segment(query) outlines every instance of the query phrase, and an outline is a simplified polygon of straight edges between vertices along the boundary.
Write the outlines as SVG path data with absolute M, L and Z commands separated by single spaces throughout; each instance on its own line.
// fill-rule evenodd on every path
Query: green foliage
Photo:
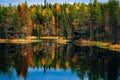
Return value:
M 26 3 L 22 3 L 15 7 L 10 4 L 8 7 L 0 5 L 0 29 L 1 27 L 0 36 L 2 38 L 8 38 L 15 35 L 16 34 L 20 36 L 24 35 L 25 36 L 49 36 L 62 36 L 66 38 L 72 38 L 74 34 L 74 31 L 83 31 L 87 33 L 83 35 L 86 36 L 86 39 L 94 40 L 99 41 L 109 41 L 115 43 L 120 43 L 120 35 L 119 37 L 120 31 L 120 10 L 119 1 L 117 0 L 109 0 L 109 2 L 105 3 L 100 3 L 96 0 L 92 1 L 94 2 L 90 2 L 90 4 L 79 3 L 69 4 L 68 3 L 62 4 L 57 4 L 59 3 L 53 4 L 45 4 L 45 6 L 43 5 L 35 5 L 27 6 L 29 5 L 25 2 Z M 7 31 L 9 31 L 9 28 L 14 28 L 10 31 L 16 32 L 12 35 L 8 35 Z M 25 28 L 27 28 L 27 31 L 25 31 Z M 4 30 L 2 29 L 6 29 L 6 33 Z M 17 34 L 18 31 L 21 34 Z

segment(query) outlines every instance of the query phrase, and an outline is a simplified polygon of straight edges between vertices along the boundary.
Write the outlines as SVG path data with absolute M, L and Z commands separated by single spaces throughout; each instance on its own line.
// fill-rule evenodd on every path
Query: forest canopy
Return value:
M 71 4 L 67 3 L 61 4 L 58 3 L 52 4 L 45 3 L 45 5 L 40 5 L 40 4 L 28 6 L 27 2 L 22 3 L 16 6 L 12 6 L 11 4 L 8 6 L 6 6 L 0 5 L 0 38 L 24 38 L 28 36 L 38 36 L 36 37 L 45 36 L 61 36 L 67 38 L 73 38 L 75 30 L 76 31 L 80 31 L 84 32 L 84 37 L 82 37 L 83 39 L 108 42 L 116 43 L 120 43 L 120 1 L 118 0 L 109 0 L 109 1 L 105 3 L 101 3 L 96 0 L 93 1 L 88 4 L 82 3 L 77 3 Z

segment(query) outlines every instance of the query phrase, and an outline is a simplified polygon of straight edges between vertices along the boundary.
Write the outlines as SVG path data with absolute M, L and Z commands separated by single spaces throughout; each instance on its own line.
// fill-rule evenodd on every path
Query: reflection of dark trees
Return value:
M 111 80 L 118 80 L 118 74 L 120 61 L 120 55 L 118 58 L 118 55 L 114 55 L 112 56 L 111 57 L 111 58 L 107 64 L 108 70 L 107 69 L 108 75 L 108 79 Z M 115 54 L 114 52 L 113 54 Z
M 14 47 L 12 46 L 13 45 L 9 46 L 6 44 L 1 44 L 0 47 L 0 72 L 3 72 L 1 71 L 6 72 L 8 71 L 10 66 L 14 63 L 13 61 L 13 57 L 14 53 L 13 55 L 14 51 L 14 49 L 13 51 Z M 13 49 L 10 49 L 9 47 L 13 47 Z M 8 54 L 9 54 L 9 55 L 8 56 Z
M 78 57 L 79 55 L 78 59 L 79 59 L 78 63 L 75 64 L 81 66 L 79 67 L 81 68 L 76 70 L 78 74 L 78 75 L 82 80 L 87 72 L 87 76 L 88 75 L 90 80 L 97 80 L 101 79 L 106 80 L 106 79 L 111 80 L 117 80 L 118 76 L 119 67 L 120 61 L 120 54 L 118 52 L 110 51 L 105 49 L 101 49 L 97 47 L 93 46 L 92 48 L 88 47 L 83 47 L 83 46 L 81 47 L 75 46 L 76 50 L 75 51 L 75 55 L 77 52 Z
M 118 76 L 119 67 L 120 61 L 120 54 L 117 52 L 110 51 L 105 49 L 101 49 L 97 47 L 93 46 L 92 47 L 86 46 L 74 46 L 70 44 L 65 45 L 59 44 L 57 44 L 49 40 L 42 43 L 28 44 L 0 44 L 0 72 L 3 73 L 11 73 L 10 70 L 11 67 L 14 67 L 18 75 L 18 76 L 26 78 L 28 71 L 28 69 L 30 66 L 34 68 L 35 67 L 39 68 L 42 67 L 44 68 L 43 72 L 45 73 L 52 68 L 57 69 L 61 68 L 65 70 L 69 69 L 69 68 L 73 71 L 71 72 L 76 72 L 80 79 L 84 79 L 85 76 L 88 76 L 90 80 L 97 80 L 101 79 L 106 80 L 106 79 L 111 80 L 117 80 Z

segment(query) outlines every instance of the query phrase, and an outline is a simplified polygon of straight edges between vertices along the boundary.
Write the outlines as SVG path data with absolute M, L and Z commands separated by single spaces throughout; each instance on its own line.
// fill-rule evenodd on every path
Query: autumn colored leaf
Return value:
M 52 25 L 55 25 L 55 18 L 56 17 L 52 16 Z
M 56 8 L 57 12 L 59 12 L 61 8 L 60 5 L 61 4 L 56 4 Z
M 66 13 L 69 14 L 69 11 L 70 13 L 68 6 L 66 9 Z
M 43 9 L 42 14 L 42 16 L 46 16 L 46 9 Z

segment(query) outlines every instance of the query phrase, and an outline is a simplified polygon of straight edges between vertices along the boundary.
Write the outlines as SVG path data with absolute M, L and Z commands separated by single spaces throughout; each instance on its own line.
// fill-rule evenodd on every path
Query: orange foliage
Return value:
M 73 28 L 75 31 L 76 29 L 77 31 L 78 27 L 79 22 L 75 20 L 72 22 Z
M 35 10 L 35 9 L 34 6 L 31 10 L 32 14 Z
M 43 57 L 42 59 L 42 65 L 45 65 L 46 63 L 45 59 Z
M 34 66 L 33 60 L 32 57 L 32 48 L 30 44 L 27 46 L 27 48 L 28 56 L 27 54 L 28 59 L 28 63 L 32 66 Z
M 32 26 L 32 22 L 29 11 L 28 7 L 24 5 L 26 4 L 22 3 L 20 6 L 20 16 L 22 24 L 23 24 L 22 29 L 23 27 L 26 28 L 26 31 L 23 31 L 23 34 L 26 34 L 26 36 L 31 36 L 32 31 L 32 27 L 30 26 Z
M 55 18 L 56 17 L 52 16 L 52 25 L 55 25 Z
M 77 54 L 74 54 L 73 59 L 72 57 L 72 62 L 77 63 L 78 59 Z
M 28 55 L 28 63 L 32 66 L 34 66 L 33 59 L 32 61 L 32 56 L 30 55 Z
M 21 6 L 20 14 L 21 18 L 24 12 L 25 4 L 23 3 L 19 6 Z
M 61 8 L 59 3 L 58 5 L 57 3 L 56 8 L 57 12 L 59 12 Z
M 52 60 L 54 60 L 55 56 L 55 52 L 56 51 L 52 50 L 51 55 Z
M 60 68 L 60 64 L 57 62 L 55 66 L 56 69 L 59 69 Z

